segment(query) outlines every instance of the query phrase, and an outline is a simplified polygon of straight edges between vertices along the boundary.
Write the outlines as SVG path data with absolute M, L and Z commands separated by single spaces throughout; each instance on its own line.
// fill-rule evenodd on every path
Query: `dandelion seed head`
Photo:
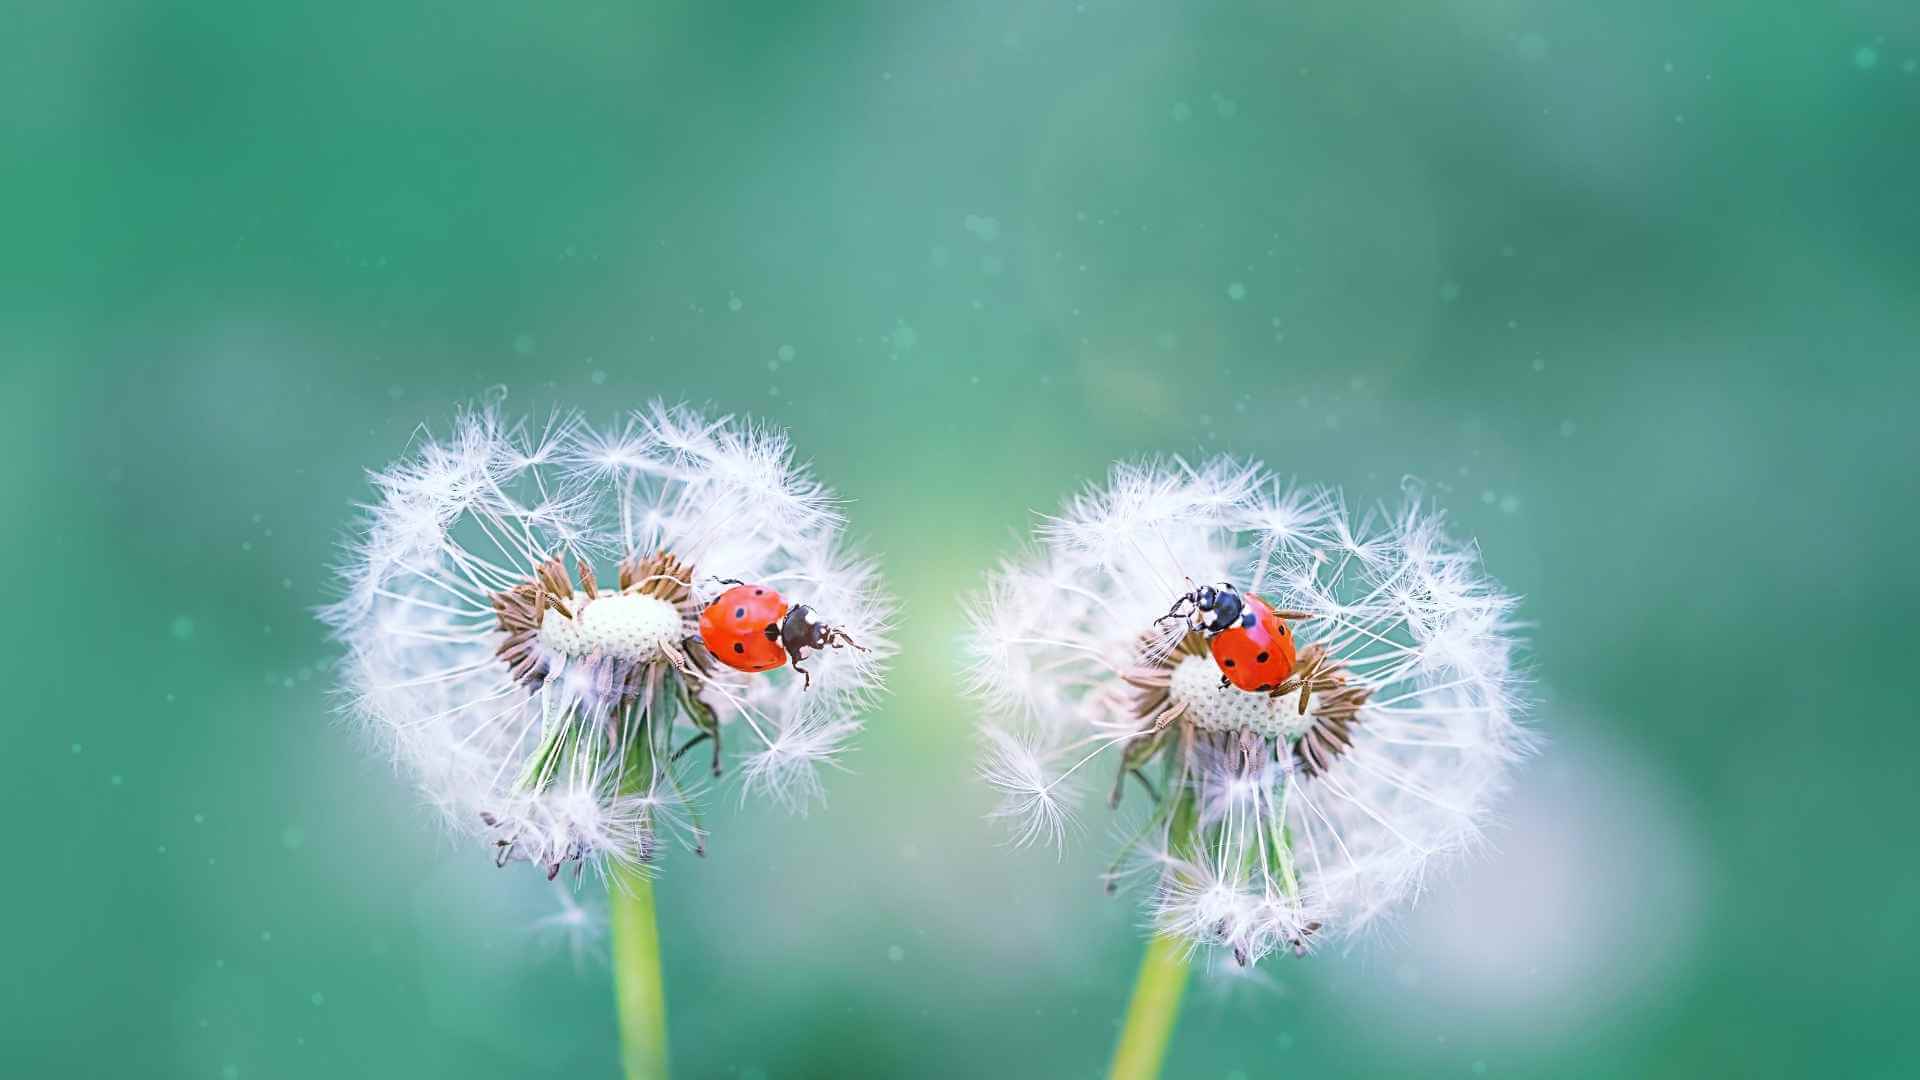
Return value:
M 577 659 L 599 654 L 630 660 L 639 660 L 662 654 L 665 648 L 675 645 L 685 637 L 682 616 L 674 605 L 654 597 L 636 593 L 608 595 L 583 604 L 576 617 L 569 617 L 553 607 L 545 611 L 539 633 L 541 647 L 558 656 Z
M 443 436 L 421 432 L 406 458 L 371 476 L 374 496 L 340 566 L 340 598 L 321 613 L 343 646 L 347 710 L 455 830 L 493 843 L 497 860 L 528 859 L 555 872 L 569 859 L 646 866 L 664 843 L 704 846 L 695 810 L 720 755 L 688 752 L 696 735 L 745 759 L 746 791 L 797 807 L 821 794 L 812 770 L 841 750 L 881 687 L 891 609 L 871 563 L 847 550 L 831 492 L 812 478 L 778 430 L 656 403 L 604 428 L 563 413 L 538 426 L 507 421 L 495 404 L 463 413 Z M 702 605 L 725 588 L 721 577 L 763 582 L 794 603 L 807 602 L 866 649 L 829 649 L 807 658 L 811 687 L 789 668 L 750 676 L 719 664 L 704 652 L 696 624 Z
M 1018 843 L 1061 843 L 1077 806 L 1076 785 L 1092 771 L 1119 770 L 1110 799 L 1149 792 L 1144 820 L 1136 819 L 1114 879 L 1148 881 L 1151 925 L 1247 964 L 1279 950 L 1301 953 L 1360 931 L 1404 908 L 1420 891 L 1432 866 L 1474 846 L 1513 764 L 1531 745 L 1519 718 L 1526 695 L 1514 668 L 1516 602 L 1483 573 L 1477 549 L 1454 540 L 1417 486 L 1396 507 L 1355 513 L 1337 491 L 1284 483 L 1254 463 L 1222 458 L 1193 464 L 1177 459 L 1122 464 L 1039 523 L 1033 548 L 994 571 L 967 613 L 968 687 L 983 711 L 983 777 L 1002 794 L 995 815 L 1007 819 Z M 1293 677 L 1269 694 L 1225 686 L 1203 638 L 1167 614 L 1178 596 L 1212 582 L 1256 594 L 1287 619 L 1299 650 Z

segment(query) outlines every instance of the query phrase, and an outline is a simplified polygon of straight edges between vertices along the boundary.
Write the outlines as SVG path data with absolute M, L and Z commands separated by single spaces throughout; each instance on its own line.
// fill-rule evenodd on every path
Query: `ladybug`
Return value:
M 720 579 L 720 584 L 732 584 L 705 608 L 699 620 L 700 637 L 710 653 L 722 663 L 745 672 L 769 671 L 789 662 L 804 678 L 803 689 L 810 686 L 811 675 L 801 664 L 804 649 L 820 650 L 848 646 L 867 652 L 843 631 L 822 621 L 813 608 L 804 604 L 790 606 L 772 587 L 741 582 L 736 579 Z
M 1211 655 L 1222 672 L 1221 686 L 1232 685 L 1244 691 L 1273 693 L 1293 672 L 1296 658 L 1295 642 L 1285 620 L 1258 596 L 1242 594 L 1229 583 L 1201 586 L 1178 598 L 1162 621 L 1185 617 L 1193 630 L 1207 635 Z

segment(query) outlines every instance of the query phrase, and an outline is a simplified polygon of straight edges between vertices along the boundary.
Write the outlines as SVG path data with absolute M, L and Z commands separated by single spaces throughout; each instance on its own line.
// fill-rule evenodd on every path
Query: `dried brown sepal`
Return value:
M 1344 664 L 1329 661 L 1326 646 L 1317 643 L 1302 650 L 1296 660 L 1294 671 L 1288 678 L 1268 691 L 1271 697 L 1281 697 L 1290 694 L 1298 694 L 1299 712 L 1302 716 L 1307 712 L 1311 696 L 1337 689 L 1345 684 Z
M 1337 673 L 1327 677 L 1336 681 L 1332 687 L 1315 691 L 1316 703 L 1309 729 L 1294 743 L 1294 762 L 1309 777 L 1321 775 L 1330 769 L 1335 759 L 1353 747 L 1352 729 L 1358 723 L 1358 711 L 1372 695 L 1373 687 L 1347 683 L 1344 674 Z
M 562 598 L 572 598 L 572 587 L 564 565 L 557 555 L 535 565 L 534 572 L 540 583 L 544 584 L 548 592 Z
M 692 566 L 684 563 L 670 552 L 658 551 L 642 558 L 638 553 L 631 553 L 620 563 L 620 578 L 623 591 L 631 590 L 683 607 L 691 597 L 694 578 Z
M 1162 667 L 1137 666 L 1123 673 L 1122 679 L 1135 688 L 1148 691 L 1165 688 L 1170 685 L 1171 673 L 1169 669 Z

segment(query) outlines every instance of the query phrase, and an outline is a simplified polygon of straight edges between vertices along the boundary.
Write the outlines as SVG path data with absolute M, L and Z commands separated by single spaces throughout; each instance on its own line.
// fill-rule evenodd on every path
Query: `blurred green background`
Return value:
M 27 1077 L 608 1076 L 617 1062 L 603 938 L 533 871 L 437 836 L 406 786 L 332 717 L 331 647 L 312 617 L 369 469 L 497 384 L 513 409 L 613 412 L 658 395 L 776 419 L 839 490 L 906 606 L 892 693 L 821 809 L 802 821 L 723 798 L 709 860 L 671 859 L 661 888 L 674 1055 L 686 1077 L 1094 1076 L 1104 1067 L 1140 948 L 1136 898 L 1101 895 L 1110 826 L 1097 805 L 1066 856 L 1007 849 L 973 769 L 972 715 L 957 695 L 958 601 L 1033 518 L 1120 455 L 1235 451 L 1371 504 L 1421 477 L 1527 607 L 1547 750 L 1526 770 L 1489 857 L 1451 876 L 1398 929 L 1354 950 L 1198 979 L 1170 1055 L 1170 1076 L 1914 1075 L 1920 870 L 1914 863 L 1913 564 L 1920 283 L 1920 7 L 1906 3 L 960 4 L 4 3 L 0 49 L 0 490 L 8 574 L 1 803 L 17 844 L 0 895 L 0 1075 Z

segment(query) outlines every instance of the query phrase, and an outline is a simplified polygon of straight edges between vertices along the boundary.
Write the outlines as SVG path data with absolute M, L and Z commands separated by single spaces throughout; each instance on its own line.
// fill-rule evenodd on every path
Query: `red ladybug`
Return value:
M 1163 620 L 1185 617 L 1194 630 L 1208 635 L 1210 652 L 1222 673 L 1222 685 L 1231 685 L 1248 692 L 1272 692 L 1293 673 L 1296 657 L 1295 643 L 1286 622 L 1258 596 L 1244 595 L 1228 583 L 1200 587 L 1178 598 Z
M 790 660 L 795 670 L 803 675 L 803 688 L 810 686 L 810 674 L 801 664 L 806 649 L 818 650 L 848 646 L 867 652 L 840 629 L 824 623 L 809 605 L 788 605 L 778 592 L 768 586 L 747 584 L 734 579 L 721 579 L 721 584 L 733 584 L 703 610 L 699 624 L 701 639 L 710 653 L 721 662 L 741 671 L 758 672 L 775 669 Z

